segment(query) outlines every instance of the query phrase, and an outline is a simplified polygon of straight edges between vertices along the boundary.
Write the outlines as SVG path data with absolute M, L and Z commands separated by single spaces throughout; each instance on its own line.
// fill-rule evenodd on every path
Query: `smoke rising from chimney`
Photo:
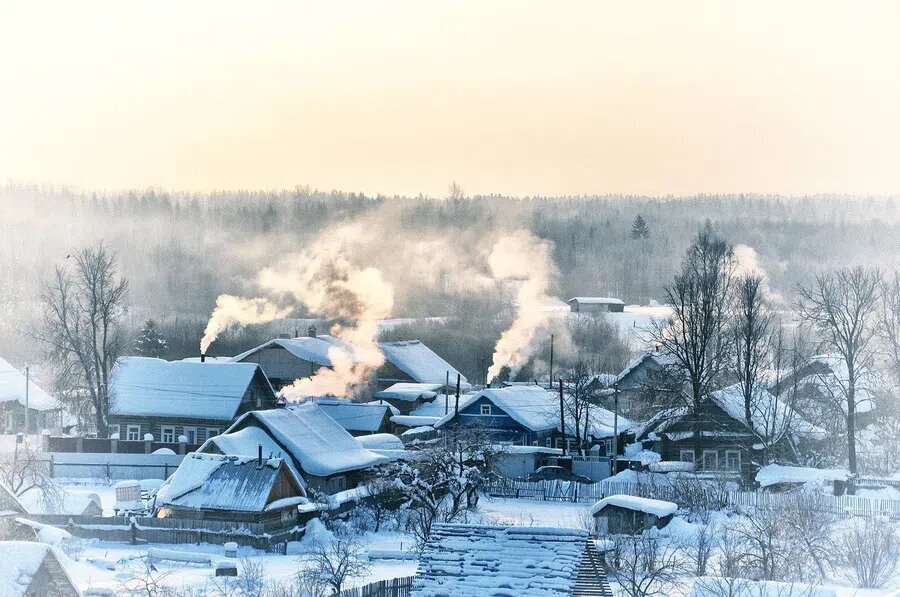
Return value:
M 551 254 L 551 244 L 547 241 L 539 239 L 527 231 L 518 231 L 498 239 L 491 252 L 488 261 L 491 271 L 495 278 L 503 280 L 521 280 L 516 299 L 518 308 L 515 319 L 510 327 L 504 331 L 495 347 L 487 377 L 488 383 L 497 376 L 503 367 L 509 367 L 513 375 L 535 352 L 536 331 L 547 325 L 548 315 L 543 306 L 548 302 L 551 277 L 556 273 Z
M 738 244 L 734 246 L 733 253 L 736 264 L 735 275 L 741 276 L 752 275 L 762 277 L 761 289 L 765 298 L 774 302 L 782 302 L 784 297 L 771 290 L 768 281 L 768 276 L 766 271 L 760 264 L 757 252 L 750 246 L 743 244 Z
M 297 401 L 307 397 L 324 395 L 349 396 L 358 388 L 368 383 L 372 373 L 385 361 L 377 343 L 378 321 L 390 316 L 394 301 L 393 287 L 383 277 L 380 271 L 371 267 L 361 268 L 355 265 L 350 255 L 351 247 L 365 232 L 357 225 L 348 225 L 330 231 L 314 243 L 304 254 L 297 256 L 279 268 L 267 268 L 258 275 L 258 284 L 272 292 L 288 294 L 306 306 L 312 313 L 335 322 L 329 332 L 342 343 L 329 349 L 328 355 L 333 365 L 332 369 L 322 367 L 312 377 L 299 379 L 282 391 L 286 400 Z
M 215 307 L 205 329 L 203 337 L 200 342 L 200 354 L 206 354 L 210 346 L 216 339 L 221 332 L 231 325 L 240 325 L 261 324 L 285 317 L 291 313 L 291 308 L 282 308 L 265 298 L 259 298 L 247 299 L 227 294 L 223 294 L 217 298 Z

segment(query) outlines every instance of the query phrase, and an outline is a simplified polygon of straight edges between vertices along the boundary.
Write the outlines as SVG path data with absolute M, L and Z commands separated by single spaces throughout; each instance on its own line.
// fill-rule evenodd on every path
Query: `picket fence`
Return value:
M 415 576 L 410 576 L 378 581 L 363 586 L 342 590 L 339 597 L 409 597 L 414 582 Z
M 884 516 L 900 521 L 900 500 L 884 498 L 872 498 L 856 496 L 835 496 L 799 493 L 781 493 L 741 491 L 729 491 L 713 487 L 706 488 L 698 484 L 692 484 L 687 488 L 676 483 L 640 483 L 604 482 L 589 484 L 559 481 L 524 482 L 511 480 L 489 485 L 485 492 L 490 496 L 533 499 L 548 501 L 595 502 L 610 495 L 623 494 L 672 501 L 682 506 L 700 501 L 720 507 L 752 508 L 771 509 L 787 505 L 799 505 L 807 509 L 839 515 Z

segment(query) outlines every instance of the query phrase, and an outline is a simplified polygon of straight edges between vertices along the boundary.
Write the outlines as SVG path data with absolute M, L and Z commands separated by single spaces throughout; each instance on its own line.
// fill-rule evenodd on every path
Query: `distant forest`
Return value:
M 153 191 L 122 193 L 77 193 L 63 189 L 9 185 L 0 189 L 0 355 L 16 365 L 41 362 L 42 347 L 31 335 L 40 320 L 40 286 L 75 248 L 103 242 L 117 253 L 121 271 L 130 281 L 129 325 L 136 337 L 146 319 L 153 319 L 168 342 L 168 358 L 192 356 L 216 297 L 223 292 L 253 297 L 253 279 L 261 269 L 299 252 L 334 226 L 349 222 L 361 223 L 364 236 L 356 259 L 363 265 L 377 266 L 396 289 L 395 317 L 443 316 L 450 319 L 424 330 L 411 325 L 394 329 L 387 336 L 418 335 L 477 344 L 479 354 L 462 350 L 460 368 L 475 380 L 511 311 L 510 294 L 474 283 L 477 274 L 488 276 L 484 258 L 499 233 L 524 228 L 552 242 L 556 269 L 553 292 L 563 300 L 576 295 L 611 295 L 636 304 L 660 299 L 692 237 L 706 220 L 729 242 L 753 247 L 774 291 L 792 297 L 794 287 L 822 269 L 858 263 L 896 268 L 900 259 L 898 199 L 845 197 L 709 196 L 658 198 L 627 196 L 577 197 L 467 197 L 456 187 L 449 198 L 371 197 L 355 193 L 323 192 L 303 187 L 281 192 L 228 192 L 199 195 Z M 232 354 L 261 342 L 273 333 L 272 327 L 231 331 L 214 345 L 214 354 Z M 309 316 L 298 308 L 296 318 Z

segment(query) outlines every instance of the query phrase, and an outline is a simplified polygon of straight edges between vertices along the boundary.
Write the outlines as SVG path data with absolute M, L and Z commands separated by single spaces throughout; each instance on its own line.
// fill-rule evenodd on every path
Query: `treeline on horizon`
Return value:
M 707 220 L 728 242 L 753 247 L 774 291 L 788 297 L 818 271 L 852 264 L 897 267 L 900 254 L 897 199 L 838 196 L 787 197 L 748 195 L 709 195 L 659 198 L 630 196 L 574 197 L 467 197 L 459 193 L 447 198 L 366 196 L 358 193 L 324 192 L 305 187 L 279 192 L 166 193 L 156 190 L 122 193 L 77 193 L 65 189 L 7 185 L 0 192 L 0 356 L 15 364 L 40 362 L 42 348 L 31 334 L 40 321 L 40 286 L 74 249 L 102 241 L 118 254 L 120 269 L 130 283 L 129 325 L 136 335 L 145 320 L 154 319 L 168 342 L 168 358 L 192 357 L 216 297 L 221 293 L 249 294 L 256 273 L 287 253 L 300 252 L 330 227 L 358 220 L 374 238 L 362 264 L 382 268 L 396 289 L 394 317 L 440 316 L 449 318 L 444 325 L 403 326 L 387 336 L 422 334 L 435 342 L 471 343 L 475 351 L 450 350 L 468 362 L 457 364 L 471 379 L 479 379 L 486 354 L 511 316 L 511 295 L 468 284 L 467 272 L 441 271 L 431 278 L 405 279 L 397 250 L 378 251 L 380 238 L 386 246 L 427 237 L 463 254 L 482 237 L 487 243 L 500 232 L 524 228 L 551 242 L 557 271 L 552 292 L 564 300 L 575 295 L 613 295 L 633 304 L 659 300 L 697 230 Z M 213 348 L 216 354 L 234 354 L 267 339 L 274 327 L 255 326 L 226 333 Z M 632 234 L 637 215 L 646 222 L 649 234 Z M 622 358 L 617 346 L 608 367 Z M 299 308 L 296 317 L 310 316 Z

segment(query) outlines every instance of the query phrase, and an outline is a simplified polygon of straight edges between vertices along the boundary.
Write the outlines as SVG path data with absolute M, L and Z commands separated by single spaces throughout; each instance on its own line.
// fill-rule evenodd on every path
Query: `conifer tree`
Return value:
M 638 214 L 633 223 L 631 231 L 631 236 L 633 240 L 650 238 L 650 228 L 640 214 Z
M 163 358 L 167 352 L 167 343 L 161 334 L 157 331 L 155 322 L 150 318 L 145 323 L 138 335 L 135 345 L 136 353 L 141 356 L 159 358 Z

